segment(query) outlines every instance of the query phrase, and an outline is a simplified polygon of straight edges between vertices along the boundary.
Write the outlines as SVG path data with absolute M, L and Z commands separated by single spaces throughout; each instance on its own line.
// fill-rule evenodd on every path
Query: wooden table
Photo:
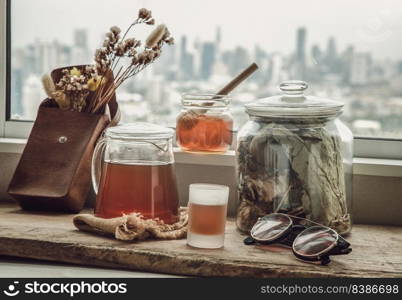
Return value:
M 105 237 L 93 235 L 76 230 L 72 223 L 72 215 L 22 212 L 16 205 L 0 205 L 0 255 L 4 255 L 69 263 L 83 265 L 109 267 L 170 274 L 204 276 L 263 277 L 402 277 L 402 227 L 359 225 L 355 225 L 348 239 L 354 248 L 350 255 L 334 257 L 330 265 L 324 266 L 306 263 L 296 260 L 290 250 L 274 247 L 245 246 L 242 242 L 244 237 L 237 231 L 233 222 L 228 221 L 224 249 L 211 250 L 197 249 L 188 247 L 185 240 L 166 241 L 124 242 Z

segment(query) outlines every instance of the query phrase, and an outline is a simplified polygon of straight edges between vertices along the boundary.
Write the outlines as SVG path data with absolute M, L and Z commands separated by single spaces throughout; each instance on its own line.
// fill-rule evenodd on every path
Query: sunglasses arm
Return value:
M 331 261 L 329 256 L 332 255 L 345 255 L 350 253 L 351 251 L 352 253 L 352 248 L 339 248 L 335 247 L 328 253 L 324 256 L 319 259 L 321 263 L 321 265 L 328 265 L 330 262 Z
M 345 255 L 350 253 L 351 251 L 352 253 L 352 248 L 350 248 L 351 245 L 344 239 L 343 239 L 340 235 L 336 246 L 332 249 L 326 254 L 327 256 L 332 255 Z
M 342 248 L 336 247 L 332 249 L 328 254 L 329 255 L 345 255 L 350 253 L 351 251 L 352 253 L 352 248 Z
M 321 265 L 326 266 L 324 265 L 328 265 L 331 261 L 329 256 L 323 256 L 325 257 L 321 257 L 320 260 Z
M 243 241 L 243 243 L 246 245 L 252 245 L 257 243 L 257 241 L 253 238 L 250 236 L 246 237 Z

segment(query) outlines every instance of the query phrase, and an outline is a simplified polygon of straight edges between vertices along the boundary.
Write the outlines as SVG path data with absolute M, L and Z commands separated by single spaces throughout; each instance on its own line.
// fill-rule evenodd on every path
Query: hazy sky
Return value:
M 293 0 L 132 0 L 13 0 L 13 41 L 18 47 L 33 41 L 37 37 L 47 41 L 56 38 L 67 43 L 72 43 L 72 32 L 74 28 L 88 28 L 92 48 L 98 45 L 101 36 L 112 24 L 124 28 L 135 18 L 140 7 L 146 7 L 152 10 L 157 22 L 165 22 L 177 40 L 184 34 L 193 39 L 197 37 L 201 40 L 214 40 L 216 27 L 221 25 L 223 48 L 230 48 L 240 44 L 250 49 L 257 43 L 268 51 L 279 51 L 283 53 L 292 53 L 295 46 L 295 29 L 304 25 L 307 29 L 307 41 L 309 49 L 314 42 L 324 47 L 329 36 L 335 36 L 339 51 L 349 44 L 354 44 L 357 50 L 369 50 L 378 58 L 402 59 L 402 0 L 305 0 L 301 1 Z

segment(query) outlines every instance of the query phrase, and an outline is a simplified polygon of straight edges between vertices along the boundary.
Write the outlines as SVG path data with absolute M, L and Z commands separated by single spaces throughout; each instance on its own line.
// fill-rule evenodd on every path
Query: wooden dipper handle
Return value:
M 234 89 L 242 82 L 258 69 L 258 65 L 256 63 L 252 63 L 252 64 L 238 75 L 230 82 L 215 95 L 227 95 Z

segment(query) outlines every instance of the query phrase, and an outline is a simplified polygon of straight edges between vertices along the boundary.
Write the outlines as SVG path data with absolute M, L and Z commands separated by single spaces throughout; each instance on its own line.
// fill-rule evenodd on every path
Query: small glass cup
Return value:
M 187 244 L 192 247 L 213 249 L 223 247 L 224 243 L 225 223 L 226 223 L 227 207 L 229 192 L 229 187 L 221 185 L 211 184 L 191 184 L 189 190 L 189 218 L 187 238 Z

